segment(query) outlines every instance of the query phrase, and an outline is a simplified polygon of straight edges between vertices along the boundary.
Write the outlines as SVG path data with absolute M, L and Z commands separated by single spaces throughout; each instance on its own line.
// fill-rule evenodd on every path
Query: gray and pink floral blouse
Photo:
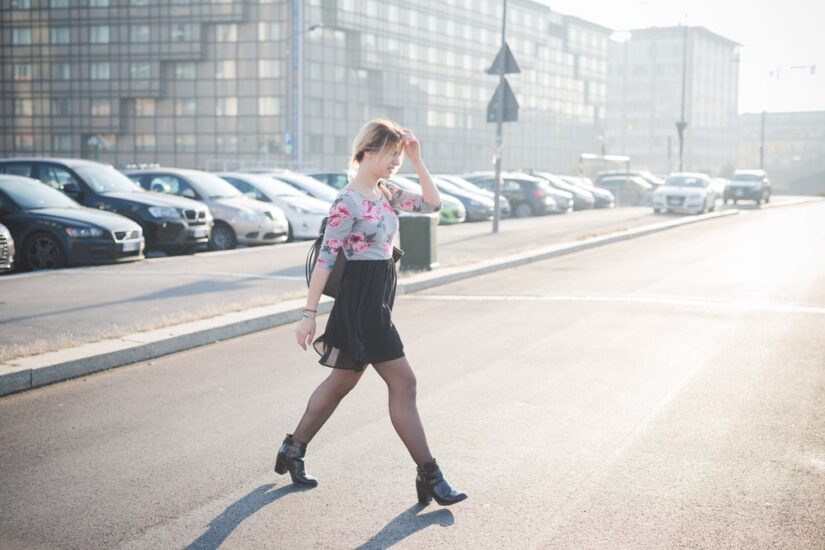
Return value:
M 433 206 L 424 202 L 422 195 L 405 190 L 388 180 L 381 180 L 390 193 L 391 200 L 387 201 L 383 195 L 379 200 L 370 200 L 354 189 L 344 187 L 331 206 L 322 244 L 316 265 L 331 270 L 339 250 L 343 250 L 347 260 L 386 260 L 392 256 L 392 251 L 399 224 L 395 210 L 410 212 L 430 213 L 440 210 L 441 205 Z

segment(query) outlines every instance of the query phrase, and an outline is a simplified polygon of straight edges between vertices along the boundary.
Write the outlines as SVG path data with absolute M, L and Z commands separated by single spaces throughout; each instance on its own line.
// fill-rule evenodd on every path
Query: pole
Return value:
M 761 115 L 761 128 L 760 137 L 759 160 L 759 165 L 760 169 L 764 169 L 765 136 L 766 116 L 766 112 L 763 108 Z
M 687 125 L 685 121 L 686 80 L 687 64 L 687 50 L 688 28 L 686 24 L 683 29 L 683 52 L 682 75 L 681 104 L 681 109 L 680 120 L 677 126 L 679 141 L 679 172 L 683 171 L 684 149 L 684 132 Z
M 292 167 L 296 169 L 302 165 L 303 97 L 303 49 L 302 45 L 303 33 L 303 9 L 301 0 L 291 0 L 291 20 L 292 26 L 291 47 L 290 88 L 292 100 L 290 129 L 292 141 Z
M 498 99 L 497 116 L 496 149 L 495 177 L 494 182 L 494 212 L 492 233 L 499 233 L 500 212 L 501 176 L 502 141 L 503 125 L 503 114 L 505 101 L 504 84 L 504 74 L 506 64 L 503 59 L 499 66 L 499 89 L 501 92 Z M 504 51 L 506 26 L 507 0 L 503 0 L 502 19 L 501 47 L 500 51 Z

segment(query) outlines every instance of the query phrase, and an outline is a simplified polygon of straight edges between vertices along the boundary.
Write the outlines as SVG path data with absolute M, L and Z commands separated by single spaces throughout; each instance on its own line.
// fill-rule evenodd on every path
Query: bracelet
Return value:
M 317 312 L 317 310 L 308 308 L 304 308 L 303 311 L 308 312 L 318 313 Z
M 303 312 L 302 313 L 302 317 L 304 318 L 313 319 L 313 320 L 317 317 L 313 314 L 309 314 L 305 311 Z

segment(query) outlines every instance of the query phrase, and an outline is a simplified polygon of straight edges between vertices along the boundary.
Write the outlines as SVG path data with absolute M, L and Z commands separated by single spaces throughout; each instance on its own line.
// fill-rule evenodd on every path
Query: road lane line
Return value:
M 103 275 L 117 275 L 132 276 L 136 275 L 145 276 L 165 276 L 169 275 L 180 276 L 180 275 L 201 278 L 205 276 L 210 276 L 230 278 L 245 279 L 282 280 L 306 281 L 304 276 L 283 276 L 217 271 L 189 271 L 183 270 L 145 271 L 107 270 Z M 88 276 L 88 274 L 78 270 L 67 270 L 60 275 L 79 275 Z
M 730 310 L 763 312 L 825 315 L 825 307 L 770 302 L 750 301 L 730 301 L 706 299 L 687 299 L 667 297 L 626 296 L 546 295 L 445 295 L 433 294 L 427 295 L 411 294 L 403 296 L 404 300 L 465 301 L 536 301 L 559 302 L 583 302 L 671 306 L 726 309 Z

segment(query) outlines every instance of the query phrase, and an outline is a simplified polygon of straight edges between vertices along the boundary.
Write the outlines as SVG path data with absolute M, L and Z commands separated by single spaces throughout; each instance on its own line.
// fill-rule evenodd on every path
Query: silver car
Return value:
M 202 201 L 208 206 L 214 219 L 214 225 L 208 246 L 213 250 L 222 250 L 235 248 L 238 244 L 257 245 L 278 243 L 288 240 L 288 223 L 283 211 L 276 206 L 249 198 L 223 179 L 215 175 L 204 171 L 167 168 L 127 171 L 128 175 L 139 182 L 142 187 L 148 190 L 168 193 Z

